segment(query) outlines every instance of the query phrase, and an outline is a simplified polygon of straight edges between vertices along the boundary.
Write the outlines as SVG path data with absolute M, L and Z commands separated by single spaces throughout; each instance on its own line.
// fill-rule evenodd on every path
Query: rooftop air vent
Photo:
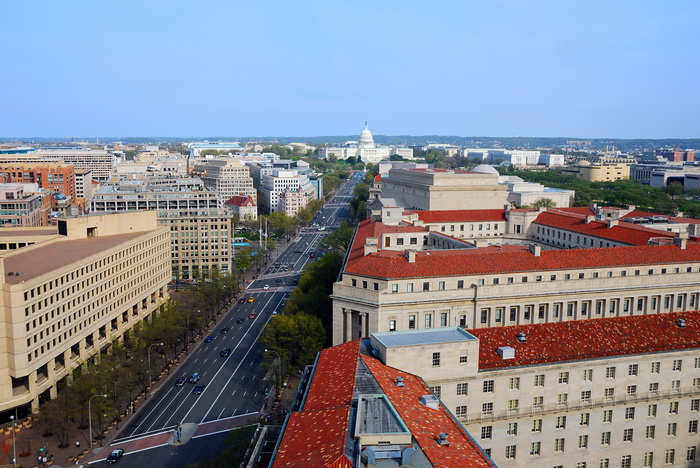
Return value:
M 447 433 L 443 432 L 439 434 L 437 441 L 440 445 L 445 446 L 449 446 L 448 435 Z
M 525 333 L 523 332 L 521 332 L 516 335 L 516 340 L 517 338 L 518 342 L 523 343 L 527 342 L 527 337 Z
M 515 349 L 509 346 L 504 346 L 506 347 L 498 347 L 497 350 L 498 355 L 504 360 L 510 359 L 514 359 L 515 357 Z
M 396 386 L 400 387 L 404 387 L 403 377 L 401 376 L 397 376 L 395 380 Z
M 433 395 L 424 395 L 420 397 L 420 402 L 425 406 L 432 409 L 438 409 L 439 407 L 439 400 Z
M 685 328 L 686 326 L 686 320 L 682 318 L 680 319 L 679 319 L 674 323 L 680 328 Z

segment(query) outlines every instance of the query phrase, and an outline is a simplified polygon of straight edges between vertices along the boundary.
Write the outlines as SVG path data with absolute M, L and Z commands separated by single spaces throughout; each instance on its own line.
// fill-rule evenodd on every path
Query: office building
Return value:
M 257 201 L 257 193 L 253 185 L 253 181 L 250 175 L 248 167 L 237 160 L 229 159 L 214 159 L 199 163 L 194 166 L 193 174 L 199 176 L 207 189 L 215 191 L 219 193 L 222 200 L 227 200 L 235 196 L 240 195 L 248 196 Z

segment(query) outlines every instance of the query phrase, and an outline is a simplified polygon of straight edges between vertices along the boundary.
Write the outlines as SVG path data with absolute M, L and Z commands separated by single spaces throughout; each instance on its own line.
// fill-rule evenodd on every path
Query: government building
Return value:
M 171 278 L 170 237 L 168 228 L 159 226 L 154 210 L 59 219 L 56 228 L 8 228 L 0 230 L 0 273 L 3 279 L 2 306 L 5 326 L 0 330 L 0 412 L 15 411 L 28 414 L 38 409 L 40 403 L 56 396 L 58 386 L 70 380 L 72 371 L 95 355 L 109 348 L 113 340 L 120 338 L 137 323 L 150 318 L 168 300 L 167 285 Z

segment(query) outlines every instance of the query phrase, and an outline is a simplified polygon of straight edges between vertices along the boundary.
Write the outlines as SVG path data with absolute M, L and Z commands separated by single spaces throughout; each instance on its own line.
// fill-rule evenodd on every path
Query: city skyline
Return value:
M 700 104 L 693 78 L 697 73 L 698 40 L 693 28 L 700 6 L 687 0 L 664 5 L 648 2 L 588 2 L 584 4 L 548 2 L 450 2 L 433 6 L 415 2 L 332 4 L 323 2 L 248 4 L 236 5 L 218 1 L 202 5 L 179 1 L 144 5 L 131 2 L 98 5 L 84 1 L 62 5 L 43 1 L 2 5 L 4 23 L 0 38 L 5 65 L 11 70 L 0 78 L 0 137 L 128 136 L 247 135 L 309 136 L 354 134 L 365 120 L 377 135 L 461 135 L 593 138 L 697 138 L 697 127 L 687 113 Z

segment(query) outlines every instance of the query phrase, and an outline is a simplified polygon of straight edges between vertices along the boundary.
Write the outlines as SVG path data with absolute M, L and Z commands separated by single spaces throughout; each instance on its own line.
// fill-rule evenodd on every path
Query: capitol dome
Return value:
M 359 140 L 359 147 L 373 148 L 375 145 L 372 134 L 369 130 L 367 126 L 367 122 L 365 122 L 365 126 L 360 135 Z
M 488 174 L 499 175 L 498 171 L 490 165 L 482 164 L 471 169 L 471 172 L 475 172 L 479 173 Z

